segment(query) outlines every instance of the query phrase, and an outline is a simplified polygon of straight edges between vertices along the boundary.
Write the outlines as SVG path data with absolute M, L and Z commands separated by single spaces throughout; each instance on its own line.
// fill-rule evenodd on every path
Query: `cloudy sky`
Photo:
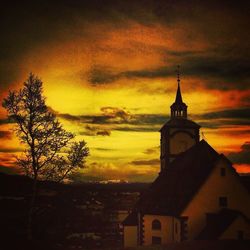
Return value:
M 12 2 L 1 6 L 0 15 L 0 94 L 1 102 L 9 90 L 20 89 L 30 71 L 39 76 L 44 82 L 44 94 L 47 98 L 47 105 L 55 112 L 65 128 L 75 133 L 78 139 L 85 139 L 89 146 L 91 155 L 87 161 L 87 168 L 80 173 L 83 179 L 122 179 L 132 181 L 151 181 L 159 171 L 159 130 L 169 117 L 169 107 L 174 100 L 176 89 L 176 65 L 181 64 L 181 85 L 183 98 L 188 106 L 189 119 L 193 119 L 202 126 L 201 132 L 206 139 L 218 152 L 226 154 L 233 162 L 238 172 L 250 172 L 250 39 L 249 26 L 250 22 L 247 1 L 175 1 L 171 0 L 153 1 L 96 0 L 76 1 L 72 0 L 50 1 L 45 0 L 29 2 L 25 1 Z M 13 168 L 15 154 L 20 152 L 22 148 L 10 130 L 12 125 L 6 120 L 5 110 L 0 107 L 0 168 L 4 170 Z

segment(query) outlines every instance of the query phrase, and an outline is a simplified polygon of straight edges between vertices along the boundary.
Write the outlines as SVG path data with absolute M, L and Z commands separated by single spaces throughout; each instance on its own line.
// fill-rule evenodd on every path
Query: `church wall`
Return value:
M 225 232 L 221 235 L 220 240 L 233 239 L 239 239 L 240 230 L 243 234 L 243 239 L 248 240 L 250 240 L 250 224 L 245 221 L 242 217 L 238 217 L 230 226 Z
M 228 203 L 227 208 L 238 210 L 250 218 L 250 196 L 248 192 L 245 188 L 240 182 L 239 178 L 229 165 L 225 159 L 221 159 L 216 165 L 212 172 L 203 185 L 182 213 L 181 216 L 188 216 L 187 226 L 188 224 L 187 232 L 187 236 L 188 240 L 193 240 L 204 227 L 206 222 L 206 213 L 217 212 L 224 207 L 219 205 L 219 197 L 227 197 Z M 226 176 L 221 176 L 221 168 L 226 168 Z
M 180 240 L 180 221 L 174 217 L 169 216 L 151 215 L 144 215 L 143 220 L 143 228 L 144 232 L 143 245 L 152 245 L 152 237 L 160 237 L 161 239 L 161 244 L 164 244 L 172 242 L 179 242 Z M 155 219 L 159 220 L 161 224 L 161 228 L 160 230 L 152 229 L 152 223 Z
M 137 230 L 137 226 L 124 226 L 124 247 L 136 247 L 138 244 L 138 240 L 137 236 L 138 234 Z

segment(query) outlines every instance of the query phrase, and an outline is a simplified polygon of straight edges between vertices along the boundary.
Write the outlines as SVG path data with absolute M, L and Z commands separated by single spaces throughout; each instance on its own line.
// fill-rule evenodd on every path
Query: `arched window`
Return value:
M 152 229 L 155 230 L 161 230 L 161 222 L 158 220 L 156 219 L 152 221 Z

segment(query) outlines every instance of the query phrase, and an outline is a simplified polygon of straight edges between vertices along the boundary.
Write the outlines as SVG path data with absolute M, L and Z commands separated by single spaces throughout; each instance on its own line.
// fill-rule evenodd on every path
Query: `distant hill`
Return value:
M 111 183 L 107 184 L 91 183 L 66 184 L 63 184 L 50 181 L 40 181 L 39 186 L 43 188 L 51 189 L 59 191 L 72 189 L 70 190 L 98 191 L 102 191 L 100 190 L 106 191 L 129 192 L 141 192 L 145 190 L 151 184 L 147 183 Z M 12 175 L 4 173 L 0 173 L 0 194 L 5 195 L 21 195 L 21 194 L 25 195 L 30 193 L 32 188 L 32 179 L 28 177 L 21 175 Z
M 63 184 L 50 181 L 40 181 L 39 183 L 40 187 L 51 189 L 61 190 L 65 189 L 80 190 L 100 191 L 103 190 L 109 191 L 127 192 L 125 191 L 132 192 L 142 192 L 147 189 L 150 185 L 150 183 L 110 183 L 106 184 L 98 183 L 91 183 Z M 30 192 L 32 185 L 32 179 L 23 175 L 0 173 L 0 194 L 26 194 Z M 250 175 L 241 175 L 240 178 L 245 187 L 250 191 Z

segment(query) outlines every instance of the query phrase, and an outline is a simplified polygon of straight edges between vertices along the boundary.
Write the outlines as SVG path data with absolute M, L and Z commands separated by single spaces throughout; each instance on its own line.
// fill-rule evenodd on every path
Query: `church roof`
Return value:
M 183 210 L 204 182 L 211 172 L 219 158 L 222 157 L 205 141 L 203 140 L 178 156 L 169 166 L 166 170 L 161 172 L 156 180 L 152 184 L 149 189 L 136 204 L 136 210 L 149 214 L 160 214 L 178 216 Z
M 201 126 L 196 123 L 190 120 L 184 118 L 176 117 L 174 118 L 172 118 L 164 124 L 160 130 L 161 131 L 165 128 L 169 127 L 180 128 L 201 128 L 199 127 Z
M 240 212 L 235 210 L 227 209 L 222 209 L 219 213 L 215 214 L 211 213 L 207 214 L 207 222 L 205 227 L 198 236 L 197 239 L 202 240 L 214 240 L 219 239 L 221 235 L 225 232 L 236 219 L 240 216 L 247 222 L 245 223 L 249 223 L 249 220 Z

